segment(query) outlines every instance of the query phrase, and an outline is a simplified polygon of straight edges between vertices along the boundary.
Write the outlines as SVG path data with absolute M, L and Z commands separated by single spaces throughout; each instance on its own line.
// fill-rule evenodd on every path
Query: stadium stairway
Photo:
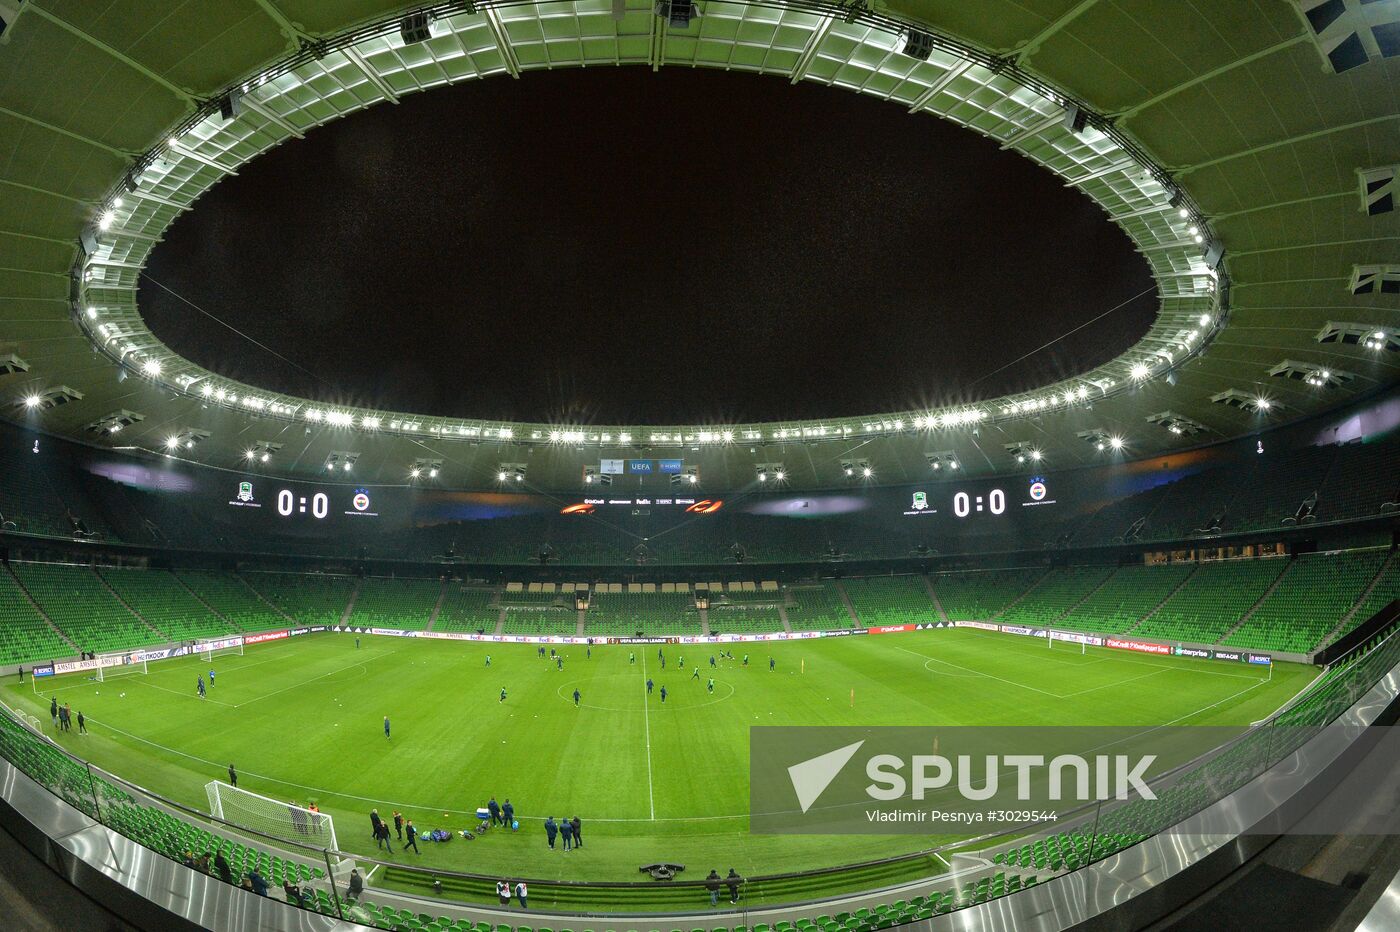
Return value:
M 349 598 L 339 623 L 342 627 L 347 626 L 353 613 L 363 584 L 363 580 L 357 580 Z
M 922 580 L 931 601 L 934 607 L 938 620 L 945 623 L 949 621 L 947 614 L 932 584 L 931 577 L 925 574 L 921 574 Z
M 1387 581 L 1393 581 L 1400 569 L 1400 560 L 1397 560 L 1397 550 L 1391 550 L 1386 559 L 1363 593 L 1357 598 L 1356 603 L 1331 631 L 1326 634 L 1315 648 L 1330 644 L 1375 613 L 1377 607 L 1372 605 L 1372 601 L 1379 590 L 1385 590 Z M 1389 599 L 1384 599 L 1382 604 L 1388 604 Z
M 430 613 L 428 621 L 425 627 L 425 631 L 432 631 L 439 617 L 443 604 L 448 592 L 448 586 L 445 581 L 439 591 L 437 599 Z
M 179 584 L 188 594 L 206 608 L 211 614 L 219 619 L 235 631 L 242 630 L 240 626 L 221 612 L 197 591 L 191 587 L 187 581 L 176 573 L 172 573 Z
M 847 591 L 841 584 L 839 580 L 833 580 L 832 585 L 836 590 L 840 596 L 841 601 L 844 606 L 851 620 L 853 627 L 859 627 L 861 624 L 859 617 Z
M 100 580 L 102 585 L 110 595 L 148 629 L 167 641 L 175 640 L 170 635 L 158 628 L 139 612 L 112 586 L 110 582 L 100 571 L 93 569 L 93 574 Z
M 1283 571 L 1279 573 L 1249 609 L 1240 617 L 1238 621 L 1222 634 L 1216 643 L 1226 643 L 1231 636 L 1248 622 L 1255 613 L 1259 610 L 1260 606 L 1266 603 L 1289 574 L 1289 570 L 1293 569 L 1292 564 Z

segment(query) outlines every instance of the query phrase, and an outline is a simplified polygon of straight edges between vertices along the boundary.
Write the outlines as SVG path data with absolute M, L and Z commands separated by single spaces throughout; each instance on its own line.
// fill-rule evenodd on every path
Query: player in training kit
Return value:
M 700 676 L 699 668 L 693 668 L 693 674 L 692 679 L 698 679 Z
M 629 665 L 635 665 L 635 652 L 629 652 Z
M 198 677 L 197 684 L 197 691 L 200 698 L 206 698 L 206 689 L 203 677 L 202 675 Z
M 747 668 L 749 661 L 749 656 L 750 655 L 746 654 L 743 656 L 742 665 Z
M 711 668 L 715 668 L 717 666 L 716 659 L 712 654 L 709 659 L 709 664 Z
M 507 700 L 507 690 L 503 687 L 500 691 L 499 702 L 502 703 Z
M 209 687 L 212 688 L 215 684 L 215 671 L 211 668 L 208 675 L 209 683 Z
M 383 721 L 383 729 L 386 740 L 391 739 L 391 727 L 389 718 L 386 714 Z
M 579 707 L 580 700 L 581 696 L 580 691 L 576 688 L 573 692 L 573 697 L 576 708 Z
M 769 668 L 772 672 L 775 668 L 775 662 L 774 658 L 770 656 L 769 661 Z
M 648 678 L 646 682 L 647 693 L 650 694 L 652 693 L 654 684 L 652 679 Z
M 491 657 L 488 653 L 485 658 L 485 666 L 490 668 L 491 664 Z
M 558 671 L 562 671 L 562 655 L 556 657 L 556 667 Z
M 714 681 L 713 677 L 709 677 L 707 685 L 707 691 L 712 694 L 714 691 Z
M 666 689 L 663 684 L 660 690 L 660 698 L 662 703 L 666 702 L 667 693 Z

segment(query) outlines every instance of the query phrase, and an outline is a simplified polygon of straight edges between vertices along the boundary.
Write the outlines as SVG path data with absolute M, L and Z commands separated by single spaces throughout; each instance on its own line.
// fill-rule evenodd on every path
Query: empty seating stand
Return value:
M 1276 651 L 1307 652 L 1318 646 L 1320 640 L 1339 625 L 1344 617 L 1352 610 L 1389 555 L 1386 550 L 1374 549 L 1337 554 L 1308 554 L 1294 558 L 1276 587 L 1239 628 L 1229 634 L 1222 643 L 1234 646 Z
M 867 627 L 891 625 L 929 623 L 939 620 L 923 576 L 891 576 L 887 577 L 857 578 L 845 580 L 841 583 L 859 620 Z
M 794 631 L 813 630 L 841 630 L 853 627 L 854 623 L 835 582 L 790 586 L 787 591 L 789 603 L 785 609 L 790 626 Z
M 362 580 L 349 621 L 350 625 L 409 630 L 425 629 L 442 591 L 443 583 L 438 580 L 406 578 L 366 577 Z
M 1002 612 L 1007 605 L 1019 597 L 1044 574 L 1045 569 L 1038 567 L 940 573 L 932 581 L 933 588 L 949 620 L 987 620 Z
M 168 639 L 145 624 L 119 601 L 91 567 L 61 564 L 12 563 L 12 570 L 51 620 L 82 650 L 108 652 L 163 643 Z
M 1287 566 L 1287 561 L 1282 558 L 1229 560 L 1202 563 L 1156 613 L 1132 630 L 1133 634 L 1164 639 L 1213 644 L 1239 622 Z
M 244 578 L 258 593 L 299 624 L 332 626 L 340 624 L 358 582 L 353 577 L 319 574 L 271 573 L 257 572 L 245 574 Z

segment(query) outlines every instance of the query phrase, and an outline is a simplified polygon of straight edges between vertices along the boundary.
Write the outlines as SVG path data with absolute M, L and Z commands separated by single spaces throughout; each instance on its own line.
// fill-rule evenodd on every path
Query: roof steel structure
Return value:
M 1038 450 L 1042 469 L 1145 456 L 1238 436 L 1331 408 L 1395 383 L 1400 372 L 1400 182 L 1400 0 L 1182 0 L 897 0 L 893 2 L 702 2 L 684 26 L 669 6 L 634 0 L 411 4 L 371 0 L 189 0 L 152 7 L 134 0 L 0 0 L 0 403 L 5 417 L 99 445 L 147 449 L 221 468 L 253 467 L 284 476 L 320 474 L 331 457 L 354 456 L 356 481 L 405 482 L 415 462 L 441 463 L 433 482 L 459 488 L 495 485 L 501 463 L 528 460 L 531 485 L 577 487 L 585 463 L 641 452 L 696 464 L 706 489 L 740 488 L 754 481 L 755 462 L 781 462 L 792 485 L 831 486 L 855 456 L 883 482 L 923 478 L 936 458 L 979 474 L 1020 469 L 1015 450 Z M 1108 364 L 1032 392 L 1001 398 L 960 397 L 958 386 L 929 386 L 944 406 L 861 417 L 755 424 L 605 425 L 506 423 L 365 409 L 347 399 L 291 397 L 227 379 L 172 352 L 144 325 L 139 308 L 140 271 L 167 227 L 213 185 L 259 154 L 334 119 L 443 84 L 561 66 L 719 67 L 832 85 L 963 125 L 1033 159 L 1096 202 L 1134 241 L 1158 281 L 1160 311 L 1145 338 Z M 1025 319 L 1036 289 L 1007 271 L 1008 318 Z M 412 12 L 426 12 L 427 39 L 405 42 Z M 462 289 L 463 312 L 490 313 Z M 295 322 L 295 307 L 265 309 Z

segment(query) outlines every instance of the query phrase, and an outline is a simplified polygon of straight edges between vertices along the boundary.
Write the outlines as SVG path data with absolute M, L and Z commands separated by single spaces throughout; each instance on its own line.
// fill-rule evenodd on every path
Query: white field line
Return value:
M 356 668 L 364 668 L 372 660 L 379 659 L 397 653 L 397 650 L 391 650 L 377 655 L 359 663 L 335 669 L 321 675 L 295 683 L 289 686 L 245 701 L 234 706 L 234 708 L 239 708 L 286 692 L 306 685 L 322 678 Z
M 141 685 L 171 693 L 181 697 L 199 702 L 208 702 L 225 706 L 231 708 L 238 708 L 235 704 L 211 698 L 201 698 L 197 695 L 183 690 L 178 690 L 152 683 L 145 679 L 133 680 L 134 684 Z
M 1160 669 L 1190 672 L 1194 674 L 1211 675 L 1252 680 L 1258 678 L 1247 674 L 1231 673 L 1218 670 L 1171 666 L 1152 663 L 1144 659 L 1125 655 L 1119 656 L 1115 653 L 1104 657 L 1103 659 L 1118 662 L 1156 667 Z M 989 639 L 999 638 L 1001 633 L 986 632 L 967 629 L 959 629 L 966 630 L 979 637 Z M 1114 649 L 1102 646 L 1086 645 L 1096 652 L 1113 650 Z M 1204 667 L 1205 662 L 1191 661 Z M 1011 635 L 1019 640 L 1025 640 L 1019 636 Z
M 1038 688 L 966 667 L 938 658 L 919 653 L 902 647 L 897 647 L 902 651 L 925 659 L 944 664 L 974 675 L 998 681 L 1015 687 L 1032 691 L 1052 698 L 1061 699 L 1065 697 Z
M 1066 694 L 1061 698 L 1069 698 L 1079 696 L 1096 691 L 1121 686 L 1139 680 L 1158 675 L 1168 668 L 1161 668 L 1141 675 Z
M 644 647 L 643 651 L 643 703 L 647 770 L 650 820 L 655 821 L 654 791 L 653 784 L 650 735 L 649 728 L 649 697 L 646 693 L 645 686 L 647 674 L 646 651 Z

